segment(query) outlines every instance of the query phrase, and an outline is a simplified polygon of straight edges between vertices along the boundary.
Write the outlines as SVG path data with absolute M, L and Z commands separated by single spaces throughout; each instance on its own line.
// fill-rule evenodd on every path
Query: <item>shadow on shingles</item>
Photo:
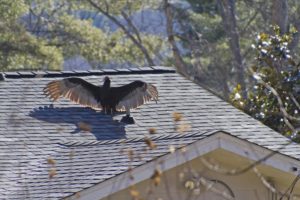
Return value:
M 107 115 L 101 112 L 94 110 L 90 108 L 78 107 L 60 107 L 56 108 L 51 105 L 50 106 L 40 107 L 32 110 L 29 115 L 30 116 L 39 120 L 44 121 L 50 123 L 57 124 L 66 123 L 75 125 L 76 127 L 71 133 L 75 134 L 83 131 L 87 131 L 93 134 L 98 140 L 117 139 L 126 138 L 125 128 L 125 124 L 113 119 L 111 115 Z M 118 114 L 124 114 L 122 113 L 115 113 Z

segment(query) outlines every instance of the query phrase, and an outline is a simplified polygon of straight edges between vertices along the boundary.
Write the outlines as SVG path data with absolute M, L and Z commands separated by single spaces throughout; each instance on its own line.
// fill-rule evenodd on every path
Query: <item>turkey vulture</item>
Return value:
M 123 117 L 121 121 L 127 123 L 134 123 L 133 119 L 130 115 L 130 109 L 136 108 L 151 100 L 158 101 L 158 92 L 155 86 L 151 84 L 138 80 L 122 86 L 120 87 L 110 87 L 110 80 L 107 76 L 104 78 L 104 82 L 102 86 L 97 86 L 90 83 L 80 78 L 73 77 L 49 82 L 43 90 L 46 96 L 55 101 L 62 97 L 67 98 L 76 103 L 96 109 L 100 109 L 106 113 L 112 113 L 116 111 L 126 111 L 126 117 Z

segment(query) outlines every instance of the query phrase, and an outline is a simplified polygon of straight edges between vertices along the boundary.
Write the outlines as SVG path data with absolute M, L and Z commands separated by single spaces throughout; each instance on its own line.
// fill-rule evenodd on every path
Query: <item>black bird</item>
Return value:
M 90 107 L 98 110 L 101 109 L 107 114 L 109 113 L 112 114 L 117 111 L 126 111 L 126 117 L 123 117 L 121 121 L 127 123 L 134 123 L 133 117 L 130 117 L 130 109 L 136 108 L 151 100 L 155 100 L 157 103 L 158 97 L 158 92 L 155 86 L 151 84 L 138 80 L 122 86 L 120 87 L 110 87 L 110 80 L 107 76 L 104 78 L 104 82 L 102 86 L 97 86 L 90 83 L 80 78 L 66 78 L 61 80 L 57 80 L 49 82 L 43 90 L 46 96 L 55 101 L 62 97 L 68 98 L 72 101 L 82 105 Z

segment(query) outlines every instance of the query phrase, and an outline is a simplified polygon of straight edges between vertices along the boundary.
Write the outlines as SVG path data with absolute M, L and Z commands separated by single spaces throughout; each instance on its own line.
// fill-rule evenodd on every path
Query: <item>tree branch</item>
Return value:
M 252 73 L 254 78 L 261 84 L 271 92 L 276 98 L 278 102 L 280 111 L 281 111 L 284 116 L 285 117 L 290 120 L 296 121 L 300 121 L 300 118 L 295 117 L 290 115 L 286 110 L 284 107 L 283 101 L 282 100 L 280 96 L 276 90 L 270 85 L 268 84 L 264 81 L 262 79 L 258 74 L 250 69 Z
M 222 19 L 224 29 L 229 39 L 229 45 L 234 57 L 234 65 L 237 70 L 237 81 L 241 86 L 242 91 L 242 95 L 245 99 L 247 97 L 246 88 L 246 84 L 244 74 L 244 70 L 243 59 L 241 55 L 240 45 L 239 40 L 239 34 L 237 28 L 237 24 L 235 14 L 236 16 L 235 9 L 235 1 L 233 0 L 219 0 L 217 1 L 220 12 Z
M 139 32 L 132 22 L 127 14 L 123 11 L 121 11 L 121 13 L 124 18 L 131 29 L 132 29 L 136 36 L 139 42 L 142 43 L 142 42 Z
M 288 31 L 288 14 L 289 16 L 288 8 L 288 4 L 287 0 L 273 0 L 272 8 L 272 12 L 271 19 L 273 25 L 277 25 L 280 27 L 280 31 L 282 35 Z
M 300 111 L 300 105 L 293 94 L 291 93 L 289 93 L 289 95 L 293 102 Z
M 177 46 L 174 38 L 173 27 L 173 19 L 172 14 L 171 7 L 168 1 L 169 0 L 164 0 L 163 2 L 163 6 L 166 18 L 166 22 L 167 30 L 168 40 L 172 47 L 173 54 L 175 61 L 175 66 L 178 72 L 187 77 L 189 76 L 187 71 L 187 67 L 182 58 L 180 54 L 179 50 Z
M 290 141 L 283 145 L 279 148 L 277 150 L 273 150 L 268 154 L 260 159 L 241 169 L 234 169 L 228 170 L 221 168 L 217 165 L 215 165 L 211 163 L 206 159 L 205 158 L 201 158 L 202 163 L 209 169 L 225 175 L 236 176 L 236 175 L 240 175 L 247 172 L 268 159 L 275 155 L 280 153 L 279 151 L 283 149 L 287 146 L 294 142 L 291 139 Z
M 246 25 L 245 25 L 240 33 L 241 36 L 245 34 L 247 31 L 247 29 L 256 18 L 259 12 L 257 9 L 253 16 L 249 19 Z
M 297 182 L 298 182 L 300 178 L 300 174 L 298 174 L 295 178 L 292 183 L 287 189 L 284 193 L 283 196 L 282 194 L 279 200 L 284 200 L 282 199 L 286 196 L 288 196 L 288 200 L 290 200 L 291 196 L 293 192 L 294 187 L 295 187 Z M 289 195 L 288 193 L 289 191 Z
M 147 50 L 130 32 L 125 26 L 112 15 L 107 11 L 104 10 L 94 2 L 92 1 L 94 0 L 87 0 L 89 4 L 95 8 L 101 13 L 111 20 L 112 21 L 123 30 L 123 31 L 136 46 L 141 50 L 145 57 L 149 66 L 155 66 L 155 64 L 151 57 L 150 56 Z M 108 8 L 105 9 L 108 10 Z

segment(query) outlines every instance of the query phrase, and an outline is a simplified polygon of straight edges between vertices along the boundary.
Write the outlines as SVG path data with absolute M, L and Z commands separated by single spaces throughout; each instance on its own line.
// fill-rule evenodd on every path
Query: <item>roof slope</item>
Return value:
M 123 172 L 127 170 L 128 164 L 126 158 L 120 154 L 120 147 L 124 148 L 123 139 L 131 142 L 124 146 L 143 149 L 144 142 L 140 139 L 147 135 L 149 128 L 156 128 L 157 137 L 170 137 L 171 140 L 157 139 L 157 143 L 168 144 L 174 142 L 174 144 L 182 144 L 173 138 L 175 126 L 172 116 L 173 112 L 183 113 L 183 123 L 189 124 L 192 128 L 185 134 L 202 133 L 214 130 L 223 130 L 235 136 L 274 150 L 288 142 L 286 138 L 228 104 L 199 86 L 175 73 L 174 71 L 167 68 L 155 67 L 156 68 L 131 69 L 82 72 L 45 72 L 36 74 L 32 72 L 12 73 L 5 73 L 6 81 L 0 81 L 0 177 L 0 195 L 11 199 L 23 197 L 40 199 L 48 198 L 52 199 L 64 197 Z M 66 100 L 53 103 L 43 95 L 42 89 L 49 81 L 68 76 L 81 76 L 86 80 L 95 84 L 101 84 L 105 75 L 109 75 L 113 86 L 122 85 L 138 79 L 154 84 L 159 90 L 159 100 L 157 104 L 151 102 L 131 112 L 137 123 L 128 125 L 119 122 L 123 114 L 118 114 L 114 116 L 106 115 L 88 108 L 82 107 Z M 282 153 L 300 160 L 300 145 L 292 144 L 282 150 Z M 48 179 L 50 165 L 46 163 L 49 156 L 57 160 L 56 167 L 59 173 L 55 179 Z M 91 129 L 90 133 L 83 131 L 78 127 L 81 122 L 88 124 Z M 153 156 L 159 156 L 167 151 L 158 148 Z M 76 156 L 70 160 L 70 154 L 74 151 Z M 92 145 L 95 141 L 95 146 L 86 148 L 86 144 Z M 188 139 L 184 144 L 192 142 Z M 197 136 L 192 139 L 202 139 Z M 98 143 L 97 140 L 105 140 Z M 98 163 L 96 167 L 92 163 Z M 76 146 L 77 143 L 82 145 Z M 94 169 L 94 173 L 90 172 Z

